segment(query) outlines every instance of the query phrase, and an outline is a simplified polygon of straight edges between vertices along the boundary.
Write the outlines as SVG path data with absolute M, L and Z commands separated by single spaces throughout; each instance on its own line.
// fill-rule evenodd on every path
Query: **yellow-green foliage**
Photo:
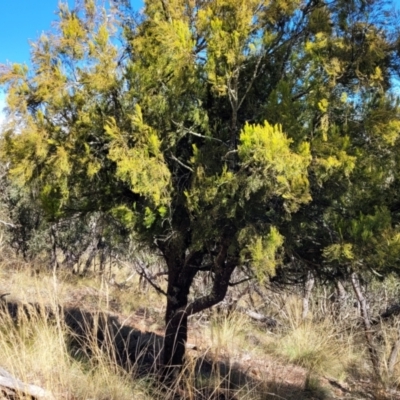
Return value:
M 212 204 L 217 207 L 226 205 L 228 194 L 234 194 L 238 189 L 238 183 L 237 176 L 228 170 L 227 166 L 225 165 L 220 175 L 207 176 L 204 169 L 204 166 L 200 164 L 195 167 L 192 187 L 188 190 L 185 193 L 190 209 L 196 212 L 201 212 L 201 207 L 205 204 Z M 191 159 L 195 164 L 195 158 Z
M 95 158 L 96 153 L 88 144 L 88 136 L 96 134 L 98 119 L 94 112 L 97 106 L 93 100 L 95 93 L 104 93 L 115 85 L 117 77 L 117 52 L 109 37 L 107 15 L 99 13 L 100 18 L 96 22 L 84 19 L 76 13 L 69 10 L 67 4 L 60 4 L 59 17 L 59 36 L 43 34 L 33 46 L 32 56 L 33 76 L 29 75 L 26 67 L 16 65 L 2 74 L 1 80 L 9 85 L 7 101 L 10 112 L 7 132 L 2 148 L 3 155 L 11 162 L 10 174 L 20 186 L 36 181 L 42 185 L 41 196 L 49 212 L 55 214 L 68 200 L 71 194 L 79 194 L 70 179 L 71 171 L 77 174 L 86 171 L 89 179 L 95 177 L 103 165 L 103 160 Z M 31 109 L 41 102 L 46 106 L 42 109 Z M 62 57 L 68 58 L 69 68 L 63 64 Z M 71 74 L 74 78 L 76 84 L 71 84 Z M 95 6 L 89 1 L 88 9 Z
M 336 243 L 327 246 L 323 251 L 323 255 L 326 260 L 331 262 L 334 261 L 346 264 L 355 262 L 353 267 L 358 268 L 356 260 L 363 259 L 363 262 L 377 270 L 391 266 L 397 266 L 397 262 L 400 251 L 400 235 L 397 229 L 393 224 L 392 217 L 388 209 L 384 207 L 376 207 L 373 213 L 365 215 L 361 214 L 357 217 L 350 219 L 338 219 L 335 223 L 335 228 L 339 230 L 342 236 L 348 242 Z
M 283 237 L 276 228 L 272 226 L 268 235 L 261 237 L 251 229 L 245 229 L 240 232 L 238 240 L 241 248 L 242 248 L 241 255 L 243 264 L 244 263 L 249 260 L 256 274 L 256 275 L 260 281 L 264 280 L 266 276 L 273 276 L 275 273 L 275 269 L 281 260 L 279 258 L 279 254 L 278 250 L 280 250 L 283 244 Z
M 291 141 L 282 131 L 281 125 L 271 126 L 266 120 L 263 125 L 252 125 L 246 124 L 240 135 L 239 156 L 242 164 L 245 169 L 251 171 L 251 175 L 248 179 L 248 182 L 244 192 L 246 198 L 250 198 L 251 194 L 267 187 L 269 195 L 278 195 L 283 197 L 287 208 L 292 211 L 296 210 L 301 203 L 306 203 L 311 199 L 308 190 L 309 185 L 307 174 L 307 169 L 311 160 L 310 148 L 308 143 L 304 142 L 300 144 L 297 153 L 290 148 Z
M 164 161 L 163 155 L 160 150 L 161 143 L 155 131 L 150 127 L 144 124 L 140 107 L 136 104 L 135 113 L 132 117 L 133 130 L 133 134 L 125 134 L 119 130 L 114 120 L 109 119 L 105 128 L 106 132 L 111 138 L 109 158 L 116 163 L 117 167 L 116 177 L 127 182 L 132 191 L 138 193 L 147 198 L 156 206 L 168 203 L 169 199 L 169 185 L 170 173 Z M 130 148 L 128 144 L 129 139 L 137 142 L 135 146 Z
M 250 48 L 255 46 L 250 39 L 249 34 L 254 27 L 254 14 L 259 2 L 253 0 L 249 1 L 239 0 L 222 0 L 224 1 L 210 3 L 198 12 L 198 28 L 208 41 L 206 69 L 209 81 L 211 82 L 216 93 L 220 95 L 227 95 L 228 83 L 230 79 L 237 77 L 238 71 L 238 67 L 246 60 L 245 51 Z
M 205 4 L 198 8 L 181 0 L 167 2 L 146 2 L 145 20 L 134 32 L 124 31 L 127 48 L 135 49 L 126 58 L 122 56 L 115 40 L 120 28 L 117 14 L 107 18 L 115 9 L 106 10 L 98 2 L 86 1 L 80 10 L 71 11 L 66 3 L 59 6 L 57 32 L 41 36 L 34 46 L 32 54 L 32 75 L 24 67 L 15 66 L 0 77 L 9 87 L 8 99 L 10 118 L 2 149 L 3 158 L 11 161 L 10 174 L 20 186 L 36 185 L 38 196 L 50 218 L 59 217 L 71 209 L 104 210 L 132 230 L 136 228 L 149 238 L 154 230 L 179 241 L 190 231 L 190 249 L 204 249 L 207 241 L 219 243 L 228 220 L 232 228 L 229 256 L 252 264 L 259 275 L 273 274 L 279 258 L 274 255 L 282 247 L 283 239 L 276 228 L 267 223 L 256 227 L 253 221 L 258 212 L 254 210 L 249 223 L 240 216 L 246 206 L 259 210 L 274 197 L 282 198 L 288 214 L 310 200 L 308 174 L 311 157 L 308 141 L 294 142 L 282 132 L 281 125 L 238 124 L 233 128 L 237 137 L 228 140 L 226 132 L 233 120 L 211 120 L 213 112 L 207 108 L 207 96 L 215 96 L 223 102 L 225 96 L 236 114 L 243 103 L 238 97 L 240 73 L 262 52 L 263 38 L 272 37 L 274 32 L 261 32 L 266 18 L 271 22 L 295 12 L 298 2 L 290 1 L 268 6 L 268 18 L 257 0 L 227 0 Z M 177 233 L 170 223 L 182 219 L 189 220 L 178 224 L 182 232 Z
M 143 17 L 132 25 L 121 9 L 103 7 L 100 1 L 82 1 L 81 7 L 71 12 L 66 4 L 59 5 L 57 29 L 39 38 L 32 49 L 32 69 L 18 65 L 1 68 L 0 83 L 7 88 L 8 115 L 1 141 L 1 161 L 9 166 L 9 178 L 41 200 L 49 220 L 95 212 L 105 213 L 104 222 L 115 217 L 122 225 L 121 234 L 143 240 L 145 245 L 159 247 L 169 267 L 169 290 L 190 292 L 191 274 L 206 269 L 227 285 L 230 277 L 221 275 L 241 266 L 252 267 L 260 279 L 275 272 L 277 264 L 286 257 L 302 257 L 302 265 L 317 265 L 321 267 L 394 268 L 400 249 L 397 217 L 390 210 L 398 210 L 398 153 L 399 105 L 390 93 L 392 82 L 390 63 L 398 46 L 385 27 L 373 18 L 375 4 L 341 2 L 334 6 L 303 6 L 299 0 L 144 1 Z
M 334 244 L 329 246 L 324 249 L 323 254 L 325 258 L 329 261 L 338 261 L 342 263 L 345 263 L 354 258 L 354 255 L 352 249 L 353 245 L 349 243 L 345 243 L 343 244 Z

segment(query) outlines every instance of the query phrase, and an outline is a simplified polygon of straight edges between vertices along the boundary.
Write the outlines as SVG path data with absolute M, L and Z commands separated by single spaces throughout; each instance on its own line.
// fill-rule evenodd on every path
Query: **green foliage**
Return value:
M 263 126 L 257 125 L 253 126 L 246 124 L 240 136 L 240 144 L 238 148 L 239 158 L 244 168 L 249 176 L 246 190 L 244 194 L 246 199 L 250 198 L 252 193 L 259 191 L 264 187 L 268 187 L 268 193 L 274 194 L 280 196 L 285 199 L 285 207 L 291 211 L 295 211 L 301 203 L 306 203 L 311 199 L 308 190 L 307 168 L 311 159 L 311 156 L 308 143 L 304 142 L 299 145 L 298 153 L 291 151 L 290 146 L 291 141 L 283 134 L 281 126 L 277 125 L 273 127 L 265 121 Z
M 188 293 L 196 272 L 211 271 L 216 285 L 206 297 L 195 300 L 192 311 L 213 305 L 226 293 L 232 271 L 241 266 L 263 279 L 283 263 L 290 267 L 296 257 L 304 265 L 319 265 L 322 271 L 395 267 L 398 256 L 398 164 L 399 105 L 390 92 L 397 60 L 396 39 L 380 17 L 383 9 L 378 0 L 367 3 L 363 1 L 301 4 L 296 0 L 275 0 L 267 3 L 256 0 L 227 0 L 196 3 L 190 0 L 164 1 L 146 1 L 142 17 L 134 20 L 115 5 L 106 11 L 99 3 L 88 1 L 71 11 L 65 3 L 59 6 L 57 31 L 41 36 L 32 49 L 32 71 L 16 64 L 2 68 L 0 81 L 7 89 L 8 119 L 1 139 L 1 159 L 10 165 L 9 176 L 18 186 L 33 188 L 49 220 L 67 219 L 78 212 L 88 215 L 99 212 L 124 225 L 125 233 L 163 254 L 169 270 L 167 320 L 174 314 L 173 307 L 187 309 Z
M 244 229 L 239 235 L 239 243 L 243 249 L 241 253 L 242 260 L 245 265 L 246 259 L 250 260 L 251 265 L 254 269 L 256 275 L 261 282 L 266 277 L 275 275 L 275 270 L 280 261 L 278 250 L 282 248 L 284 239 L 275 227 L 271 227 L 270 233 L 264 237 L 258 236 L 250 229 Z
M 118 128 L 113 118 L 110 118 L 105 125 L 105 131 L 111 138 L 108 158 L 116 164 L 116 177 L 127 183 L 130 189 L 151 201 L 156 207 L 162 204 L 166 204 L 170 201 L 169 188 L 170 173 L 165 164 L 163 155 L 160 150 L 161 142 L 157 136 L 156 132 L 143 122 L 140 106 L 136 105 L 135 110 L 135 114 L 131 117 L 132 121 L 132 132 L 128 135 L 122 133 Z M 137 139 L 134 147 L 129 147 L 129 141 L 134 137 Z
M 329 261 L 337 261 L 342 264 L 344 264 L 350 260 L 354 259 L 354 256 L 352 248 L 352 244 L 348 243 L 345 243 L 341 244 L 333 244 L 329 246 L 326 247 L 323 252 L 324 257 Z

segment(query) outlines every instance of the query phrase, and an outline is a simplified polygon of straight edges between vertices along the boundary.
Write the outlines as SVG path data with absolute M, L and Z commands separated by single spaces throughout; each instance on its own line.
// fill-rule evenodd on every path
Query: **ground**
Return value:
M 388 390 L 378 389 L 368 374 L 348 374 L 342 379 L 334 377 L 320 369 L 316 373 L 297 362 L 293 363 L 270 348 L 282 344 L 279 331 L 255 323 L 243 315 L 210 312 L 190 318 L 186 371 L 173 391 L 161 388 L 152 389 L 146 386 L 144 397 L 135 396 L 130 398 L 247 399 L 326 399 L 400 399 L 400 393 L 394 389 Z M 47 319 L 55 319 L 57 311 L 69 331 L 68 354 L 81 363 L 78 353 L 96 357 L 92 347 L 95 341 L 96 346 L 112 355 L 112 359 L 138 382 L 142 382 L 150 376 L 154 380 L 162 351 L 164 300 L 149 288 L 140 287 L 138 282 L 132 281 L 130 287 L 122 287 L 111 283 L 103 276 L 80 278 L 70 275 L 56 276 L 45 271 L 37 275 L 25 270 L 13 270 L 8 268 L 1 271 L 0 280 L 0 294 L 11 293 L 3 298 L 7 300 L 6 311 L 18 320 L 18 310 L 26 310 L 27 314 L 37 311 Z M 59 382 L 60 390 L 48 383 L 55 380 L 48 372 L 30 374 L 26 370 L 21 378 L 30 379 L 30 383 L 41 384 L 56 394 L 56 398 L 75 399 L 85 399 L 68 387 L 68 383 Z M 0 359 L 0 366 L 19 372 L 24 368 L 9 361 L 3 363 Z M 116 398 L 123 395 L 109 395 L 103 398 Z M 7 337 L 4 333 L 0 337 L 0 342 Z M 3 346 L 6 353 L 11 350 Z M 10 354 L 10 358 L 19 356 Z

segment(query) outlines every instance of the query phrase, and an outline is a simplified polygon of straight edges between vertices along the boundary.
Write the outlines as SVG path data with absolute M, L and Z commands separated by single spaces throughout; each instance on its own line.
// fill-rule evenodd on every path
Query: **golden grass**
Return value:
M 149 399 L 147 385 L 139 379 L 135 380 L 125 371 L 117 367 L 113 359 L 109 357 L 107 352 L 101 352 L 94 347 L 93 352 L 96 356 L 91 358 L 87 357 L 76 357 L 68 350 L 66 337 L 67 332 L 61 321 L 56 318 L 51 321 L 39 314 L 30 313 L 29 319 L 21 318 L 17 325 L 8 314 L 3 312 L 0 316 L 0 354 L 2 354 L 1 366 L 26 383 L 35 384 L 52 392 L 56 398 L 77 399 L 144 399 Z M 94 339 L 92 345 L 96 347 Z
M 11 319 L 9 314 L 0 308 L 0 366 L 24 382 L 37 385 L 52 392 L 58 399 L 134 399 L 145 400 L 154 398 L 149 393 L 149 383 L 141 379 L 133 379 L 132 371 L 126 371 L 119 367 L 112 356 L 112 352 L 106 349 L 100 350 L 94 337 L 87 342 L 93 347 L 86 353 L 73 353 L 68 345 L 69 332 L 60 315 L 56 311 L 51 319 L 28 307 L 30 311 L 29 319 L 21 313 L 22 317 L 17 322 Z M 31 273 L 31 269 L 2 268 L 0 270 L 0 293 L 10 292 L 7 301 L 23 306 L 31 302 L 43 309 L 59 310 L 57 306 L 80 300 L 75 298 L 76 292 L 89 293 L 83 299 L 82 307 L 98 310 L 108 309 L 111 296 L 109 288 L 100 278 L 87 278 L 79 279 L 69 274 L 54 274 L 50 272 Z
M 230 313 L 232 314 L 213 315 L 208 328 L 206 331 L 207 338 L 213 353 L 214 353 L 218 359 L 220 356 L 229 355 L 233 356 L 236 349 L 240 349 L 243 342 L 245 329 L 244 329 L 249 323 L 247 316 L 237 313 Z
M 258 368 L 253 360 L 275 360 L 280 366 L 292 363 L 305 368 L 302 385 L 314 392 L 324 392 L 319 386 L 319 376 L 326 376 L 341 380 L 345 379 L 353 365 L 362 366 L 367 358 L 359 345 L 362 340 L 354 335 L 352 329 L 341 331 L 329 317 L 312 315 L 313 307 L 308 318 L 305 322 L 301 317 L 301 300 L 299 296 L 285 294 L 270 313 L 279 319 L 280 326 L 272 331 L 254 323 L 241 313 L 219 314 L 214 313 L 208 323 L 196 327 L 197 335 L 201 337 L 201 351 L 189 352 L 186 365 L 174 387 L 163 387 L 150 372 L 145 379 L 135 376 L 135 365 L 128 372 L 118 366 L 112 351 L 107 351 L 107 345 L 100 350 L 94 336 L 89 350 L 73 351 L 68 344 L 69 333 L 59 318 L 47 319 L 38 314 L 29 320 L 22 320 L 17 324 L 4 314 L 0 323 L 0 365 L 23 381 L 43 387 L 63 399 L 174 399 L 208 399 L 233 396 L 237 399 L 244 400 L 274 398 L 274 387 L 281 385 L 273 370 L 257 371 L 250 377 L 249 373 Z M 130 289 L 122 289 L 117 285 L 110 284 L 108 277 L 96 275 L 82 278 L 66 273 L 53 274 L 45 271 L 33 275 L 28 268 L 16 269 L 0 267 L 0 293 L 10 292 L 9 300 L 17 300 L 23 303 L 32 302 L 56 308 L 60 304 L 74 304 L 91 311 L 117 311 L 126 316 L 134 315 L 142 330 L 157 330 L 162 328 L 166 300 L 150 288 L 139 287 L 138 277 L 129 280 Z M 116 282 L 124 282 L 132 271 L 115 269 Z M 394 339 L 396 331 L 392 329 L 385 338 L 386 355 Z M 392 381 L 396 383 L 400 367 L 398 362 Z M 161 278 L 160 285 L 166 284 Z
M 355 347 L 355 343 L 351 330 L 347 331 L 345 335 L 341 335 L 334 321 L 328 317 L 314 322 L 311 314 L 306 320 L 302 320 L 301 315 L 301 299 L 293 296 L 288 298 L 285 308 L 285 313 L 287 320 L 286 328 L 279 337 L 269 343 L 267 347 L 272 354 L 283 357 L 285 361 L 302 366 L 309 372 L 309 376 L 320 375 L 330 377 L 342 381 L 346 378 L 348 372 L 353 365 L 359 363 L 363 359 L 364 354 L 360 353 L 360 349 Z

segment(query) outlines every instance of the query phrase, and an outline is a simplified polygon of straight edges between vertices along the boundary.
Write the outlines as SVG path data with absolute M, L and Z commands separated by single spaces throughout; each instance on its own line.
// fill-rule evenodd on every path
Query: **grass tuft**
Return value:
M 131 375 L 125 371 L 117 367 L 115 361 L 109 356 L 107 351 L 100 351 L 97 347 L 92 349 L 91 353 L 96 356 L 90 358 L 83 355 L 76 357 L 67 346 L 67 339 L 68 333 L 62 322 L 55 318 L 50 319 L 35 309 L 27 307 L 29 311 L 29 317 L 20 310 L 17 324 L 4 309 L 0 311 L 0 342 L 1 366 L 24 382 L 34 384 L 52 392 L 56 398 L 79 399 L 97 399 L 101 400 L 112 399 L 131 400 L 132 398 L 146 400 L 151 398 L 148 394 L 148 385 L 143 380 L 137 379 L 133 380 Z M 94 346 L 96 341 L 92 340 Z

